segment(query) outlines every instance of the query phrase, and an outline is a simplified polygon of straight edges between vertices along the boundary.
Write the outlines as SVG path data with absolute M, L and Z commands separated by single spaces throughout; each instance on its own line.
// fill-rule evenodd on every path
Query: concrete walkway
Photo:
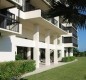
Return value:
M 43 72 L 50 69 L 58 67 L 64 65 L 75 62 L 78 60 L 74 60 L 74 61 L 63 63 L 65 62 L 58 62 L 57 64 L 51 63 L 51 65 L 47 66 L 44 64 L 40 64 L 40 67 L 34 71 L 32 72 L 27 73 L 23 75 L 22 75 L 21 79 L 22 78 L 33 75 L 39 73 Z

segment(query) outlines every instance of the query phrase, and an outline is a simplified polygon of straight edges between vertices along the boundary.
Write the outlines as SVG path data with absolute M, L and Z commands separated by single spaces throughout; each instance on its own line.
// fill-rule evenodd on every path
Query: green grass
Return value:
M 31 80 L 86 80 L 86 57 L 81 57 L 83 58 L 77 58 L 78 60 L 79 61 L 69 64 L 59 67 L 49 70 L 46 71 L 38 74 L 27 77 L 24 79 Z

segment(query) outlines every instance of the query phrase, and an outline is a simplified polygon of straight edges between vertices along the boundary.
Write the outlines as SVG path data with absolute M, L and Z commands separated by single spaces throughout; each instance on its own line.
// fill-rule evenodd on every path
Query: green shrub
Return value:
M 67 62 L 75 60 L 75 57 L 73 56 L 71 57 L 66 57 L 62 58 L 62 62 Z
M 18 61 L 6 62 L 0 63 L 0 80 L 12 80 L 12 78 L 16 78 L 25 73 L 30 72 L 34 70 L 35 70 L 35 61 L 31 60 L 32 61 L 25 60 L 23 61 Z
M 17 59 L 15 60 L 24 60 L 22 56 L 23 55 L 17 54 L 15 58 Z
M 86 52 L 79 52 L 79 57 L 86 57 Z

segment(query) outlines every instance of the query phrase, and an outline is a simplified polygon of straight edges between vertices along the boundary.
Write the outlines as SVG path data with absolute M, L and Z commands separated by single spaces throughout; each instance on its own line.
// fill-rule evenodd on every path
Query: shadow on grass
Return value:
M 86 79 L 86 75 L 85 74 L 84 79 Z

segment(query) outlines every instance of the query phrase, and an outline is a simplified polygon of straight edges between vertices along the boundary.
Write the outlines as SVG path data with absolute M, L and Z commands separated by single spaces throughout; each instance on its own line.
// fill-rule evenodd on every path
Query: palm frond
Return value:
M 86 15 L 80 13 L 80 11 L 85 11 L 86 9 L 86 0 L 62 0 L 58 1 L 57 2 L 55 1 L 53 2 L 52 7 L 48 12 L 48 17 L 52 17 L 61 16 L 63 17 L 63 20 L 67 20 L 69 24 L 70 23 L 74 23 L 73 24 L 86 27 L 85 25 L 86 23 Z

